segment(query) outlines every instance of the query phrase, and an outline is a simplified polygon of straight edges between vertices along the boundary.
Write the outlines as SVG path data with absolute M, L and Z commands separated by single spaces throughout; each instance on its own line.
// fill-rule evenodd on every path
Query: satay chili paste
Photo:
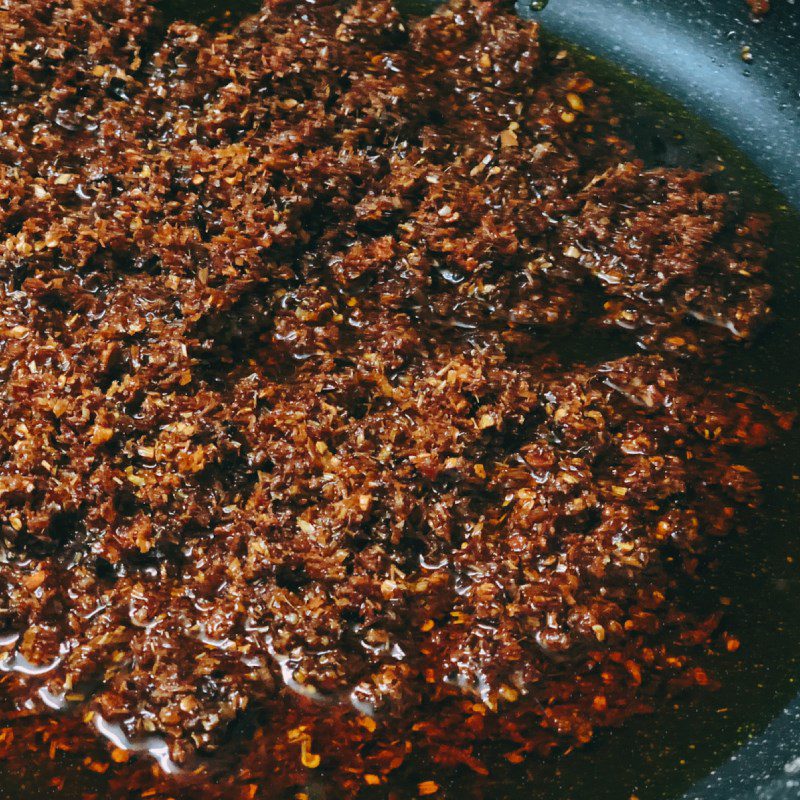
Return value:
M 742 212 L 695 171 L 645 167 L 622 137 L 611 97 L 557 50 L 539 44 L 536 27 L 493 2 L 456 0 L 428 17 L 405 19 L 387 2 L 272 2 L 236 25 L 169 23 L 144 0 L 25 0 L 0 9 L 0 478 L 3 755 L 45 759 L 98 737 L 109 741 L 109 759 L 88 765 L 121 781 L 145 781 L 154 766 L 196 776 L 230 753 L 237 729 L 249 731 L 211 793 L 250 797 L 295 785 L 318 767 L 338 783 L 341 798 L 377 783 L 412 757 L 485 771 L 479 747 L 492 740 L 512 762 L 585 743 L 595 730 L 649 709 L 669 690 L 714 682 L 692 658 L 697 647 L 719 639 L 717 614 L 694 614 L 676 587 L 685 575 L 700 576 L 708 542 L 729 532 L 758 497 L 758 478 L 739 462 L 743 448 L 765 444 L 787 421 L 745 389 L 708 379 L 707 362 L 749 339 L 769 315 L 770 287 L 764 274 L 766 219 Z M 562 345 L 601 340 L 610 330 L 621 358 L 566 359 Z

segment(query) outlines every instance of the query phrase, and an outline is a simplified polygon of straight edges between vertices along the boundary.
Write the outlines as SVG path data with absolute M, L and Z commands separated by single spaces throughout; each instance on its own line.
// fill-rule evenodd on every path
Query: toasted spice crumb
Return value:
M 771 8 L 771 0 L 746 0 L 748 6 L 754 17 L 759 18 L 768 14 Z

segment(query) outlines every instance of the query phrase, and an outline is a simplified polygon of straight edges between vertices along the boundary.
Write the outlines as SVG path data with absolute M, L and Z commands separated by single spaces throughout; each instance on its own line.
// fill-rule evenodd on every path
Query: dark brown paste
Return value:
M 0 614 L 3 724 L 0 751 L 9 762 L 80 750 L 95 736 L 108 740 L 110 761 L 86 763 L 124 786 L 156 786 L 152 760 L 194 779 L 227 764 L 205 796 L 272 797 L 323 769 L 344 797 L 381 782 L 410 758 L 486 771 L 480 744 L 493 740 L 511 762 L 588 742 L 594 730 L 651 708 L 665 692 L 714 681 L 693 660 L 693 650 L 711 640 L 735 650 L 737 639 L 715 633 L 719 615 L 697 615 L 680 599 L 680 581 L 701 577 L 708 541 L 729 532 L 758 495 L 758 479 L 739 462 L 742 447 L 763 445 L 786 422 L 745 389 L 718 385 L 705 376 L 708 359 L 751 337 L 769 314 L 764 218 L 743 213 L 694 171 L 645 167 L 622 138 L 611 98 L 561 52 L 539 45 L 536 27 L 492 2 L 456 0 L 430 17 L 406 20 L 388 2 L 269 2 L 238 25 L 171 23 L 144 0 L 25 0 L 0 9 Z

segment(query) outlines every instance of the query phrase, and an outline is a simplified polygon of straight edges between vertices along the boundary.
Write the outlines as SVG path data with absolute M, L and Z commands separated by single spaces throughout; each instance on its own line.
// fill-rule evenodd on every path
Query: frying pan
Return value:
M 800 0 L 773 0 L 775 7 L 764 20 L 755 23 L 743 0 L 552 0 L 542 9 L 543 0 L 524 0 L 517 11 L 541 22 L 545 36 L 572 47 L 581 66 L 613 85 L 633 137 L 645 158 L 664 163 L 725 164 L 717 179 L 725 188 L 740 192 L 748 203 L 768 209 L 775 218 L 773 277 L 776 287 L 776 322 L 751 350 L 727 365 L 725 376 L 757 386 L 783 407 L 800 408 L 800 302 Z M 743 642 L 741 654 L 712 663 L 723 689 L 704 698 L 688 700 L 600 735 L 588 748 L 551 761 L 506 768 L 480 786 L 471 775 L 456 775 L 444 791 L 447 797 L 535 798 L 539 800 L 785 800 L 800 798 L 800 546 L 797 521 L 800 517 L 800 435 L 796 430 L 778 447 L 756 458 L 754 465 L 765 481 L 765 503 L 750 523 L 747 536 L 722 544 L 719 569 L 710 592 L 732 597 L 727 622 Z M 161 0 L 166 14 L 196 18 L 227 9 L 239 13 L 258 5 L 254 0 Z M 36 777 L 4 775 L 0 769 L 0 798 L 50 797 Z M 412 770 L 394 785 L 398 797 L 414 797 L 418 777 Z M 418 10 L 434 6 L 426 0 L 400 0 L 399 6 Z M 320 785 L 307 787 L 310 797 L 338 800 Z M 698 590 L 697 603 L 710 600 Z
M 741 0 L 555 0 L 537 16 L 545 29 L 606 58 L 670 95 L 720 132 L 741 152 L 747 155 L 773 186 L 782 192 L 790 206 L 800 210 L 800 4 L 778 0 L 771 14 L 756 24 Z M 735 799 L 782 800 L 800 797 L 800 696 L 793 697 L 776 714 L 772 722 L 686 792 L 684 800 L 731 800 Z M 789 319 L 779 342 L 771 341 L 768 346 L 786 356 L 798 340 L 795 322 Z M 796 517 L 789 516 L 779 528 L 767 533 L 778 538 L 796 537 Z M 784 273 L 797 265 L 791 246 L 778 254 L 776 268 Z M 793 642 L 775 642 L 775 657 L 791 661 Z M 796 288 L 786 283 L 783 300 L 788 306 Z M 531 16 L 531 9 L 520 8 L 522 15 Z

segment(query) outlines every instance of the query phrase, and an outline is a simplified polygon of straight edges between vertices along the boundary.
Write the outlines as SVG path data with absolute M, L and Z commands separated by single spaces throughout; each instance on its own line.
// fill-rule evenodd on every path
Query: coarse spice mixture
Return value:
M 540 45 L 536 27 L 492 0 L 455 0 L 428 17 L 403 19 L 388 1 L 267 0 L 260 12 L 235 24 L 168 22 L 145 0 L 3 0 L 0 4 L 0 704 L 0 754 L 9 764 L 87 748 L 94 737 L 108 740 L 110 757 L 85 764 L 137 796 L 176 796 L 157 776 L 175 771 L 177 782 L 208 779 L 205 797 L 272 797 L 323 771 L 343 798 L 378 784 L 410 758 L 487 773 L 480 745 L 491 740 L 511 763 L 586 743 L 596 729 L 651 709 L 665 693 L 714 682 L 692 659 L 700 644 L 736 650 L 738 639 L 683 604 L 679 584 L 703 578 L 709 541 L 730 531 L 758 495 L 758 478 L 739 462 L 742 448 L 763 445 L 790 422 L 749 392 L 708 379 L 708 363 L 751 336 L 769 315 L 764 218 L 740 212 L 732 197 L 707 191 L 704 175 L 680 169 L 646 168 L 623 140 L 611 98 L 560 51 Z M 568 359 L 563 346 L 602 341 L 604 329 L 626 356 Z M 422 796 L 441 792 L 432 779 L 418 785 Z

